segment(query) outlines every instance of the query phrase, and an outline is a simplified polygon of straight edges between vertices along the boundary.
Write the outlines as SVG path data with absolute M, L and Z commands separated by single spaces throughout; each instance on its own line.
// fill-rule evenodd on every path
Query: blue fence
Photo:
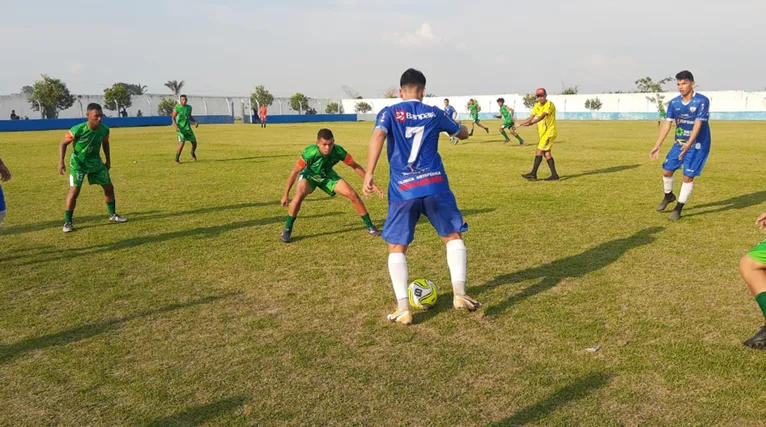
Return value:
M 317 114 L 315 115 L 271 115 L 267 117 L 267 124 L 305 123 L 322 122 L 356 122 L 358 119 L 356 114 Z M 256 117 L 254 122 L 259 123 Z
M 84 117 L 74 119 L 55 119 L 33 120 L 4 120 L 0 121 L 0 132 L 19 131 L 65 130 L 85 121 Z M 161 126 L 170 126 L 172 122 L 170 116 L 149 116 L 145 117 L 129 117 L 125 118 L 115 117 L 105 118 L 103 123 L 111 128 L 130 127 Z M 235 122 L 233 116 L 226 115 L 216 116 L 194 116 L 202 124 L 231 124 Z

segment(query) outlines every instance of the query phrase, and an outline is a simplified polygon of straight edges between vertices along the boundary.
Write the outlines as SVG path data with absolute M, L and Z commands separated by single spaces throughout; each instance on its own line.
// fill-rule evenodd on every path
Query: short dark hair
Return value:
M 688 81 L 694 82 L 694 78 L 693 74 L 689 71 L 685 70 L 680 72 L 676 75 L 676 79 L 679 80 L 690 80 Z
M 501 102 L 505 103 L 505 102 L 504 98 L 501 97 L 497 99 L 497 102 Z
M 103 111 L 101 105 L 97 103 L 89 103 L 87 107 L 87 112 L 89 112 L 95 110 Z
M 183 94 L 179 97 L 179 99 L 182 98 L 186 98 L 188 99 L 187 95 Z
M 450 102 L 448 98 L 446 98 L 443 100 L 449 103 Z
M 317 137 L 318 141 L 320 139 L 328 140 L 335 139 L 331 130 L 326 128 L 323 128 L 318 131 Z
M 423 73 L 416 69 L 410 68 L 403 73 L 400 79 L 400 87 L 403 88 L 407 87 L 414 86 L 418 89 L 424 89 L 426 85 L 426 78 Z

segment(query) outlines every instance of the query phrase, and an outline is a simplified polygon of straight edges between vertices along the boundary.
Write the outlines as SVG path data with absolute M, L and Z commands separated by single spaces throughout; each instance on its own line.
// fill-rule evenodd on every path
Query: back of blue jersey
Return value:
M 454 107 L 450 105 L 449 105 L 445 107 L 444 112 L 450 117 L 454 117 L 456 111 Z
M 409 100 L 382 109 L 377 117 L 375 128 L 387 132 L 387 150 L 390 167 L 390 181 L 388 195 L 390 201 L 409 200 L 449 191 L 448 181 L 438 149 L 439 134 L 444 131 L 451 135 L 459 133 L 461 126 L 442 110 L 437 107 L 426 105 L 417 100 Z
M 690 137 L 696 120 L 702 122 L 696 142 L 700 144 L 698 149 L 709 151 L 711 142 L 711 134 L 709 124 L 709 114 L 710 102 L 707 97 L 696 92 L 689 102 L 684 104 L 681 96 L 676 97 L 669 102 L 667 110 L 667 120 L 675 122 L 676 126 L 675 140 L 681 143 L 686 143 Z

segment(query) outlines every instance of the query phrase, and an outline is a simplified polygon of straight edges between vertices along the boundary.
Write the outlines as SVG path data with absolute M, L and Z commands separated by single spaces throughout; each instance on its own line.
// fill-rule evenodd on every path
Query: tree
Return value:
M 607 93 L 612 94 L 621 94 L 626 93 L 622 90 L 617 90 L 615 91 L 610 91 Z
M 646 96 L 646 99 L 657 106 L 658 111 L 660 111 L 664 110 L 663 102 L 664 102 L 665 97 L 662 93 L 658 93 L 653 96 Z
M 126 85 L 122 83 L 115 83 L 112 87 L 104 90 L 104 94 L 105 102 L 104 107 L 110 110 L 114 111 L 118 109 L 118 107 L 123 108 L 128 108 L 132 105 L 131 94 L 128 90 Z
M 603 105 L 599 98 L 597 97 L 595 98 L 586 100 L 585 103 L 585 108 L 591 111 L 591 112 L 596 111 L 601 109 Z
M 650 77 L 645 77 L 635 81 L 636 87 L 636 91 L 640 93 L 657 93 L 665 91 L 663 85 L 671 81 L 673 79 L 670 77 L 664 78 L 656 82 Z
M 266 89 L 264 85 L 259 85 L 255 87 L 255 91 L 251 95 L 251 104 L 256 105 L 265 105 L 270 106 L 274 103 L 274 98 L 272 94 Z
M 335 102 L 331 102 L 329 103 L 328 103 L 325 109 L 325 113 L 328 114 L 338 114 L 340 110 L 339 103 Z
M 299 92 L 293 95 L 289 100 L 289 104 L 292 109 L 299 112 L 299 113 L 308 107 L 309 100 L 310 98 Z
M 386 90 L 383 94 L 383 98 L 393 99 L 398 97 L 398 90 L 395 88 L 391 87 Z
M 26 86 L 22 88 L 22 92 L 26 95 L 29 102 L 34 111 L 39 111 L 41 105 L 43 110 L 43 117 L 50 119 L 57 118 L 59 111 L 69 108 L 74 104 L 75 98 L 70 92 L 65 84 L 59 79 L 55 79 L 45 74 L 41 74 L 42 80 L 35 81 L 32 86 Z
M 579 93 L 579 87 L 577 86 L 571 86 L 573 87 L 564 88 L 561 93 L 563 95 L 574 95 Z
M 532 109 L 536 102 L 536 96 L 533 94 L 529 93 L 524 96 L 523 101 L 524 106 L 529 109 Z
M 425 96 L 425 97 L 430 98 L 434 98 L 438 95 L 436 95 L 432 93 L 427 93 Z
M 136 84 L 132 84 L 122 82 L 118 83 L 116 83 L 124 86 L 130 94 L 132 96 L 136 96 L 143 95 L 146 93 L 147 87 L 146 85 Z
M 168 116 L 172 115 L 172 112 L 176 104 L 176 100 L 172 98 L 167 98 L 160 101 L 157 106 L 158 111 L 158 115 L 163 116 Z
M 176 96 L 179 96 L 184 85 L 185 85 L 185 81 L 181 81 L 179 82 L 175 80 L 171 80 L 167 82 L 166 82 L 164 86 L 171 90 L 171 93 Z
M 369 112 L 372 110 L 372 106 L 369 103 L 362 101 L 355 104 L 355 111 L 358 113 L 362 113 L 364 114 Z

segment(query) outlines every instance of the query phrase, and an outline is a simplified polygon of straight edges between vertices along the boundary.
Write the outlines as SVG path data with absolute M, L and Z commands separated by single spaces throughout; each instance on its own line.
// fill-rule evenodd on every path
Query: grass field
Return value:
M 75 214 L 76 232 L 66 235 L 61 230 L 68 179 L 57 174 L 57 146 L 63 132 L 2 133 L 0 155 L 15 175 L 4 187 L 10 212 L 0 233 L 0 425 L 485 425 L 762 425 L 766 419 L 766 355 L 740 345 L 764 323 L 736 268 L 740 257 L 764 237 L 752 223 L 766 207 L 763 173 L 766 123 L 712 122 L 714 150 L 679 222 L 653 210 L 662 197 L 661 164 L 647 159 L 658 129 L 653 122 L 562 122 L 554 153 L 562 182 L 528 182 L 518 177 L 529 170 L 535 149 L 503 146 L 495 129 L 453 147 L 443 140 L 441 150 L 455 195 L 468 223 L 469 293 L 485 304 L 479 313 L 453 312 L 444 246 L 426 222 L 420 223 L 408 257 L 410 278 L 430 278 L 441 290 L 437 308 L 417 314 L 411 328 L 388 325 L 383 318 L 395 305 L 388 274 L 386 244 L 369 236 L 347 200 L 314 193 L 304 205 L 289 246 L 278 241 L 287 211 L 279 206 L 285 180 L 299 153 L 313 141 L 318 125 L 206 126 L 198 128 L 200 162 L 173 166 L 174 134 L 169 128 L 114 129 L 111 137 L 118 212 L 131 220 L 126 224 L 108 224 L 100 187 L 84 187 Z M 332 124 L 338 142 L 364 163 L 371 124 Z M 384 199 L 367 200 L 374 221 L 382 227 L 388 205 Z M 337 169 L 359 190 L 362 180 L 341 163 Z M 385 160 L 377 181 L 387 185 Z M 532 141 L 533 129 L 521 133 Z

